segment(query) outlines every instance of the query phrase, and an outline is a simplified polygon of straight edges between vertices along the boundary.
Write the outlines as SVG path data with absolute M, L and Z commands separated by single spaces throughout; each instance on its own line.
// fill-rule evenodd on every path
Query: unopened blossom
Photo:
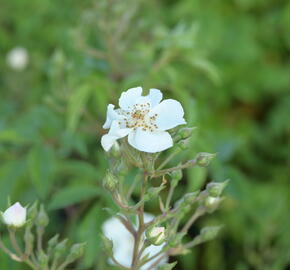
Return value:
M 158 246 L 162 244 L 165 240 L 165 227 L 153 227 L 146 232 L 146 236 L 147 238 L 153 245 Z
M 27 212 L 26 208 L 22 207 L 20 203 L 18 202 L 8 208 L 3 214 L 2 217 L 4 223 L 9 226 L 14 227 L 20 227 L 24 225 L 26 221 L 26 218 Z
M 131 233 L 127 230 L 118 218 L 112 217 L 106 221 L 103 225 L 102 229 L 105 236 L 113 241 L 113 252 L 115 259 L 125 267 L 131 267 L 132 260 L 134 247 L 134 238 Z M 151 245 L 145 249 L 144 254 L 150 254 L 148 255 L 153 256 L 162 250 L 164 244 L 157 246 Z M 152 221 L 155 216 L 145 213 L 144 216 L 144 220 L 146 223 Z M 153 261 L 149 262 L 141 267 L 140 270 L 148 269 L 148 268 L 155 260 L 151 260 Z M 168 258 L 164 258 L 159 265 L 151 269 L 153 270 L 158 269 L 158 266 L 163 264 L 167 262 Z M 115 265 L 110 259 L 109 263 Z M 156 260 L 160 258 L 158 256 Z
M 21 47 L 16 47 L 12 49 L 12 50 L 8 52 L 7 57 L 7 63 L 12 69 L 17 70 L 21 70 L 25 69 L 28 64 L 29 59 L 27 50 L 25 48 Z
M 130 145 L 139 150 L 150 153 L 160 152 L 173 146 L 173 141 L 171 135 L 166 131 L 179 125 L 186 124 L 184 117 L 184 111 L 181 105 L 178 101 L 172 99 L 168 99 L 161 101 L 163 96 L 160 90 L 152 88 L 147 96 L 142 96 L 142 87 L 136 87 L 123 92 L 119 100 L 120 109 L 115 109 L 115 105 L 109 104 L 107 110 L 107 118 L 103 128 L 109 129 L 108 134 L 104 135 L 101 141 L 103 147 L 107 152 L 112 147 L 115 141 L 128 135 L 128 141 Z

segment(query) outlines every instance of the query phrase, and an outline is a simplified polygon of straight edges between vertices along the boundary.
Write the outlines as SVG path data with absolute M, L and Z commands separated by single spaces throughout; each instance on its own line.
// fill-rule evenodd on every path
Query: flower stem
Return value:
M 197 209 L 197 210 L 187 222 L 184 226 L 181 231 L 182 232 L 186 233 L 196 220 L 206 212 L 204 210 L 200 210 L 200 208 Z
M 161 170 L 166 164 L 172 160 L 177 153 L 179 153 L 179 148 L 176 148 L 178 149 L 174 149 L 176 150 L 170 154 L 160 165 L 157 169 L 157 170 Z
M 12 245 L 19 257 L 19 258 L 33 269 L 36 270 L 38 270 L 37 266 L 33 264 L 29 258 L 25 256 L 25 255 L 22 251 L 18 244 L 15 234 L 15 230 L 13 229 L 9 229 L 9 234 L 11 242 Z
M 140 255 L 139 254 L 139 247 L 142 240 L 142 236 L 145 229 L 144 218 L 144 196 L 146 192 L 148 177 L 145 173 L 144 175 L 144 179 L 142 185 L 141 193 L 140 197 L 140 201 L 142 201 L 142 202 L 138 210 L 139 227 L 135 236 L 134 248 L 133 252 L 132 263 L 131 265 L 132 269 L 138 269 L 138 263 Z

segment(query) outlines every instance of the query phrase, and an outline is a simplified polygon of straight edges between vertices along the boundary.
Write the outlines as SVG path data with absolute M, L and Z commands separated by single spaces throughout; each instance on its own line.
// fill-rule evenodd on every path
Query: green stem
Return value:
M 16 252 L 22 261 L 24 262 L 32 268 L 32 269 L 37 270 L 38 270 L 37 266 L 32 263 L 30 259 L 26 257 L 24 253 L 22 251 L 18 244 L 15 234 L 15 230 L 13 229 L 9 229 L 9 234 L 11 242 L 11 243 Z
M 8 249 L 4 244 L 1 239 L 0 237 L 0 249 L 1 249 L 7 254 L 11 257 L 11 259 L 15 260 L 19 262 L 23 261 L 22 260 L 22 259 Z
M 171 185 L 170 188 L 169 193 L 167 197 L 165 206 L 165 210 L 168 211 L 168 208 L 169 210 L 171 200 L 176 186 L 175 185 Z
M 187 222 L 184 226 L 181 231 L 182 233 L 186 233 L 196 220 L 206 212 L 204 210 L 200 210 L 200 208 L 197 209 L 197 210 Z
M 171 172 L 187 168 L 192 167 L 196 165 L 196 160 L 190 160 L 183 164 L 170 168 L 162 170 L 158 170 L 153 172 L 149 172 L 147 173 L 150 177 L 154 178 L 162 176 Z
M 41 252 L 42 250 L 42 242 L 43 238 L 44 230 L 42 227 L 38 227 L 37 230 L 37 246 L 38 252 Z
M 175 148 L 175 151 L 170 154 L 160 165 L 157 169 L 157 170 L 161 170 L 166 164 L 167 166 L 167 163 L 171 161 L 177 153 L 180 153 L 178 152 L 180 151 L 178 147 L 176 150 Z
M 138 210 L 139 227 L 135 236 L 134 248 L 133 252 L 132 263 L 131 265 L 132 269 L 138 269 L 139 253 L 139 248 L 142 238 L 143 233 L 145 229 L 144 218 L 144 196 L 146 192 L 148 177 L 145 173 L 144 175 L 144 179 L 142 184 L 142 188 L 141 192 L 140 201 L 143 201 L 141 205 Z

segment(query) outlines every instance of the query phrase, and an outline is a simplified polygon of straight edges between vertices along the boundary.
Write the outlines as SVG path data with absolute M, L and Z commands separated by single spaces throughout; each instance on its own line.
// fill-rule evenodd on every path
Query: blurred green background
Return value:
M 177 195 L 203 187 L 207 181 L 231 179 L 222 209 L 197 223 L 191 234 L 206 223 L 225 224 L 224 229 L 218 238 L 195 249 L 191 254 L 178 258 L 179 266 L 175 269 L 192 270 L 281 270 L 290 269 L 290 195 L 289 183 L 290 123 L 290 2 L 285 0 L 178 0 L 107 0 L 61 0 L 29 0 L 3 0 L 0 5 L 0 210 L 6 209 L 8 195 L 13 200 L 31 204 L 36 198 L 47 205 L 51 219 L 48 236 L 58 231 L 74 241 L 88 241 L 86 256 L 74 269 L 113 269 L 106 264 L 101 247 L 100 233 L 101 223 L 110 216 L 102 208 L 112 206 L 109 194 L 103 191 L 101 183 L 107 164 L 100 142 L 107 103 L 116 103 L 121 92 L 131 87 L 142 86 L 146 89 L 152 87 L 161 89 L 165 96 L 179 100 L 184 106 L 189 125 L 198 127 L 189 149 L 177 158 L 187 159 L 202 151 L 219 153 L 209 169 L 189 169 Z M 27 49 L 28 63 L 17 70 L 10 65 L 8 55 L 15 46 Z M 10 261 L 7 256 L 0 253 L 0 270 L 23 270 L 24 266 Z M 146 209 L 153 213 L 158 207 L 153 204 Z M 0 232 L 6 231 L 1 224 Z

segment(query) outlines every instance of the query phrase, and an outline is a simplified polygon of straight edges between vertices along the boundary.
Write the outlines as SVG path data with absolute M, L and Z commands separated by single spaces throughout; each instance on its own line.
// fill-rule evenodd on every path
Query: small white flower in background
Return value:
M 120 263 L 126 267 L 130 267 L 131 265 L 133 253 L 134 245 L 134 239 L 132 235 L 123 225 L 118 218 L 112 217 L 106 221 L 103 225 L 102 229 L 105 236 L 113 241 L 113 251 L 115 259 Z M 145 249 L 144 254 L 148 253 L 152 256 L 160 252 L 164 245 L 157 246 L 151 245 Z M 147 223 L 153 220 L 154 216 L 146 213 L 144 215 L 144 221 Z M 153 260 L 140 268 L 142 270 L 147 269 L 155 261 Z M 168 258 L 164 258 L 160 263 L 161 265 L 167 262 Z M 112 264 L 115 264 L 110 260 L 109 262 Z M 153 270 L 158 268 L 158 267 L 151 269 Z
M 27 50 L 25 48 L 21 47 L 16 47 L 14 48 L 8 52 L 7 57 L 7 63 L 12 69 L 17 70 L 23 70 L 27 67 L 29 59 Z
M 158 246 L 162 244 L 165 240 L 165 227 L 153 227 L 146 232 L 146 236 L 148 240 L 149 240 L 151 244 Z
M 123 92 L 119 100 L 120 109 L 114 109 L 114 105 L 110 104 L 108 105 L 107 118 L 103 128 L 110 129 L 108 133 L 102 137 L 101 143 L 103 147 L 107 152 L 112 147 L 115 141 L 128 135 L 128 141 L 130 145 L 139 150 L 144 152 L 153 153 L 160 152 L 173 146 L 173 141 L 170 135 L 166 130 L 171 129 L 179 125 L 186 124 L 184 117 L 184 111 L 181 105 L 178 101 L 171 99 L 162 100 L 162 94 L 160 90 L 151 88 L 148 96 L 142 96 L 142 87 L 136 87 Z
M 16 227 L 20 227 L 24 225 L 26 221 L 26 216 L 27 212 L 26 208 L 22 207 L 20 203 L 18 202 L 8 208 L 3 214 L 2 217 L 4 223 L 9 226 Z

